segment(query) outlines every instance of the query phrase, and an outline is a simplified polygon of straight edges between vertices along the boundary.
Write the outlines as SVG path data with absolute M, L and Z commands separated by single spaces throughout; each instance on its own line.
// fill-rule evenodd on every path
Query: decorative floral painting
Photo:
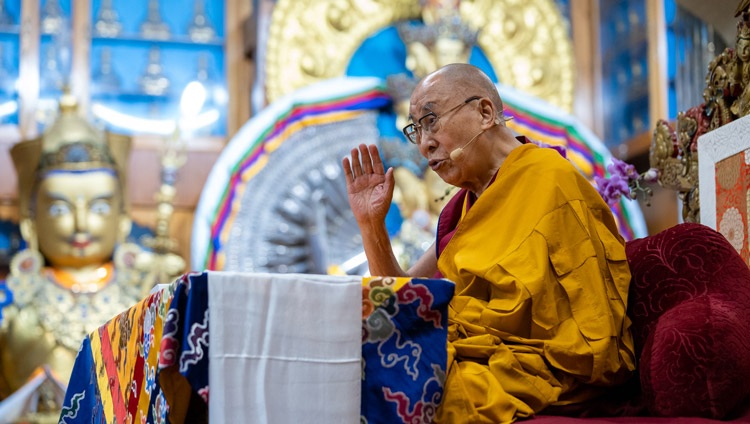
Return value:
M 716 218 L 717 230 L 726 237 L 747 263 L 750 265 L 750 253 L 748 227 L 748 211 L 750 211 L 750 148 L 717 162 L 715 167 L 716 183 Z

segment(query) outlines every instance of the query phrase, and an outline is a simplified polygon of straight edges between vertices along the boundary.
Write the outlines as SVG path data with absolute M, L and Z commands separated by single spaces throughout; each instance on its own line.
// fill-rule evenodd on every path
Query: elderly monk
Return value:
M 435 421 L 442 422 L 500 423 L 531 416 L 551 405 L 566 405 L 591 400 L 609 387 L 626 381 L 636 366 L 626 310 L 630 274 L 623 244 L 611 212 L 593 186 L 559 152 L 517 139 L 506 126 L 500 97 L 493 82 L 479 69 L 469 64 L 450 64 L 421 79 L 410 99 L 410 123 L 403 131 L 444 181 L 461 189 L 441 212 L 436 243 L 407 272 L 400 268 L 394 256 L 384 221 L 395 188 L 392 168 L 386 172 L 376 147 L 361 145 L 343 160 L 350 204 L 359 225 L 371 275 L 425 277 L 442 276 L 457 284 L 449 310 L 448 371 L 444 396 Z

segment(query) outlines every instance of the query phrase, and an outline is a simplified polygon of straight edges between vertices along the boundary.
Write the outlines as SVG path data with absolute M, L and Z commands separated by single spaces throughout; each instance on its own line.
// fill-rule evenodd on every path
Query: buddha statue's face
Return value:
M 112 169 L 101 168 L 85 171 L 70 171 L 56 170 L 47 172 L 38 185 L 34 198 L 34 208 L 33 225 L 39 249 L 51 267 L 78 268 L 100 265 L 110 260 L 117 242 L 124 236 L 123 232 L 129 230 L 130 222 L 123 212 L 123 197 L 116 173 Z

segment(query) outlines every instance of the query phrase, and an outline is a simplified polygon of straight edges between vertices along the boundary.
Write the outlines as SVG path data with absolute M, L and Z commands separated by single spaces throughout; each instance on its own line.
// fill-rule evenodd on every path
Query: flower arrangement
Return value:
M 599 193 L 611 208 L 617 203 L 623 195 L 630 199 L 637 199 L 639 192 L 643 195 L 646 205 L 650 207 L 650 200 L 653 193 L 652 189 L 645 184 L 650 183 L 657 182 L 659 177 L 659 171 L 655 168 L 651 168 L 639 175 L 634 165 L 612 157 L 612 163 L 607 166 L 610 177 L 604 178 L 595 175 L 594 179 Z M 557 151 L 562 157 L 567 158 L 567 150 L 565 146 L 548 144 L 543 142 L 529 139 L 529 141 L 543 148 L 551 148 Z
M 652 168 L 641 174 L 637 172 L 634 166 L 618 159 L 612 157 L 612 163 L 606 167 L 610 174 L 610 178 L 594 177 L 598 191 L 606 202 L 611 206 L 617 203 L 623 195 L 630 199 L 636 199 L 639 192 L 643 194 L 646 204 L 650 207 L 650 199 L 653 194 L 652 189 L 644 184 L 658 181 L 659 173 L 657 169 Z

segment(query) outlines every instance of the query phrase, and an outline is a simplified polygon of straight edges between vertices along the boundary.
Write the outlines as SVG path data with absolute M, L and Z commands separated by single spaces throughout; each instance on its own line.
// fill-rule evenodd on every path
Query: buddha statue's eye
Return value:
M 108 200 L 99 199 L 92 202 L 90 207 L 90 211 L 95 214 L 102 215 L 108 215 L 111 211 L 111 206 Z
M 53 217 L 57 217 L 65 215 L 71 213 L 71 209 L 69 205 L 65 202 L 61 201 L 55 201 L 50 205 L 49 210 L 49 216 Z

